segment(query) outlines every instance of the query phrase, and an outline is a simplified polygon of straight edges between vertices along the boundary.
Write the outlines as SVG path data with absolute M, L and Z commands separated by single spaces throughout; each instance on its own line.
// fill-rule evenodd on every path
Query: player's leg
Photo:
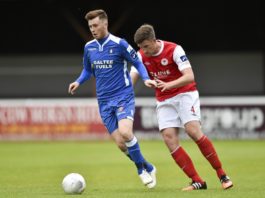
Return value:
M 164 141 L 168 148 L 173 158 L 177 164 L 191 180 L 198 184 L 195 185 L 200 189 L 204 189 L 206 188 L 206 184 L 200 177 L 195 169 L 192 161 L 188 154 L 185 151 L 180 145 L 179 140 L 179 130 L 178 128 L 182 126 L 181 123 L 179 115 L 177 110 L 179 105 L 178 98 L 179 97 L 174 97 L 166 101 L 160 102 L 159 102 L 157 106 L 157 116 L 158 120 L 159 128 L 162 134 Z
M 133 161 L 134 161 L 138 169 L 138 173 L 142 172 L 145 168 L 145 165 L 146 163 L 149 169 L 150 164 L 144 159 L 141 153 L 139 144 L 136 137 L 134 135 L 132 131 L 132 129 L 133 121 L 129 119 L 121 119 L 118 123 L 118 130 L 120 137 L 120 143 L 122 146 L 122 151 L 125 153 L 127 153 L 127 156 Z M 124 147 L 125 144 L 125 149 Z
M 118 120 L 115 113 L 115 108 L 114 110 L 110 102 L 106 101 L 99 101 L 99 110 L 102 121 L 109 133 L 111 137 L 114 141 L 120 150 L 130 158 L 130 157 L 128 153 L 127 148 L 125 144 L 124 140 L 120 133 L 118 131 Z
M 233 186 L 232 182 L 228 176 L 226 174 L 222 167 L 222 164 L 214 147 L 214 146 L 207 136 L 203 134 L 200 127 L 200 123 L 197 121 L 190 121 L 192 122 L 188 122 L 185 126 L 185 129 L 189 136 L 195 141 L 204 157 L 208 160 L 211 165 L 216 171 L 217 175 L 220 180 L 222 184 L 223 189 L 227 189 Z
M 183 171 L 192 181 L 196 188 L 197 189 L 205 189 L 207 188 L 206 184 L 201 178 L 198 174 L 196 170 L 190 157 L 189 156 L 181 146 L 179 143 L 178 129 L 176 128 L 166 128 L 166 129 L 161 130 L 164 141 L 168 148 L 170 152 L 172 157 L 175 161 L 177 164 Z M 185 190 L 191 190 L 195 189 L 193 186 L 188 188 L 182 189 Z
M 118 129 L 117 129 L 111 133 L 111 137 L 112 139 L 116 144 L 121 151 L 122 152 L 129 158 L 131 159 L 131 158 L 129 154 L 128 150 L 126 146 L 123 138 L 119 132 L 118 133 Z
M 120 133 L 116 132 L 114 132 L 110 134 L 112 138 L 118 146 L 121 151 L 132 161 L 134 161 L 133 160 L 130 155 L 127 147 Z M 150 171 L 148 171 L 153 180 L 154 181 L 148 184 L 147 185 L 148 188 L 152 188 L 155 187 L 156 183 L 156 170 L 155 166 L 149 165 L 151 164 L 146 161 L 144 163 L 144 168 Z M 138 166 L 135 163 L 136 167 Z
M 185 130 L 190 137 L 196 142 L 200 150 L 206 159 L 210 162 L 211 166 L 215 169 L 219 178 L 223 175 L 225 175 L 225 173 L 223 169 L 222 170 L 222 165 L 220 160 L 212 143 L 207 137 L 206 134 L 205 136 L 201 130 L 199 121 L 191 121 L 185 124 Z
M 143 182 L 143 183 L 147 184 L 147 187 L 152 188 L 154 187 L 156 183 L 155 179 L 157 179 L 155 177 L 151 178 L 151 182 L 147 180 L 150 179 L 150 175 L 154 176 L 154 174 L 150 174 L 155 172 L 155 167 L 151 164 L 146 161 L 143 156 L 141 152 L 139 144 L 136 137 L 134 136 L 133 131 L 133 120 L 135 108 L 134 100 L 134 96 L 133 94 L 131 95 L 127 95 L 123 97 L 120 97 L 117 104 L 116 105 L 116 115 L 118 122 L 118 131 L 123 139 L 128 151 L 129 155 L 131 158 L 135 163 L 136 164 L 138 173 Z
M 99 111 L 103 122 L 111 137 L 114 141 L 120 150 L 124 153 L 131 159 L 131 157 L 129 154 L 124 138 L 118 130 L 118 119 L 116 115 L 116 108 L 112 108 L 117 106 L 115 106 L 117 102 L 115 102 L 115 100 L 113 105 L 111 100 L 111 102 L 99 101 Z M 131 136 L 129 139 L 132 138 Z M 133 129 L 128 129 L 131 130 Z
M 147 185 L 153 182 L 153 181 L 152 177 L 139 165 L 144 163 L 145 161 L 140 152 L 139 148 L 137 152 L 137 147 L 134 152 L 130 152 L 130 150 L 126 144 L 126 140 L 129 143 L 136 142 L 137 144 L 135 147 L 139 146 L 133 134 L 132 133 L 132 120 L 127 119 L 125 119 L 129 121 L 126 123 L 120 123 L 121 127 L 121 132 L 120 132 L 118 124 L 118 118 L 116 114 L 116 109 L 115 105 L 117 104 L 117 101 L 113 101 L 105 102 L 99 101 L 99 109 L 102 120 L 105 126 L 117 145 L 120 149 L 122 151 L 126 152 L 126 148 L 127 149 L 131 158 L 135 163 L 138 169 L 139 177 L 145 185 Z M 139 152 L 140 154 L 139 155 L 135 154 L 135 153 Z M 140 168 L 142 169 L 140 171 L 139 168 Z
M 211 141 L 205 136 L 201 130 L 200 119 L 200 104 L 199 99 L 198 92 L 192 92 L 190 93 L 186 93 L 182 98 L 180 110 L 181 119 L 184 125 L 185 130 L 188 135 L 196 142 L 201 152 L 215 170 L 222 184 L 222 187 L 225 189 L 232 187 L 233 184 L 232 184 L 231 180 L 227 177 L 225 172 L 222 167 L 221 161 L 220 161 L 216 151 Z
M 144 165 L 145 171 L 148 167 L 150 171 L 148 172 L 149 174 L 146 173 L 146 171 L 142 172 L 143 173 L 139 175 L 144 184 L 146 184 L 148 188 L 154 188 L 156 184 L 156 168 L 146 161 L 144 161 Z M 113 140 L 114 140 L 120 150 L 132 161 L 134 161 L 130 155 L 127 147 L 123 138 L 119 132 L 117 131 L 119 130 L 115 130 L 115 131 L 111 133 L 111 136 Z M 139 164 L 135 163 L 138 171 Z M 152 179 L 152 182 L 148 181 L 150 180 L 150 175 Z
M 122 152 L 131 160 L 133 161 L 130 155 L 127 147 L 125 143 L 124 139 L 118 131 L 118 129 L 117 129 L 111 133 L 111 137 L 114 141 L 118 147 L 121 151 Z
M 130 155 L 128 151 L 128 149 L 123 138 L 119 132 L 118 133 L 118 129 L 116 130 L 115 131 L 111 133 L 111 137 L 114 141 L 118 147 L 121 151 L 122 152 L 132 161 L 133 161 L 133 160 Z M 136 167 L 138 166 L 135 163 Z
M 132 131 L 132 129 L 133 121 L 129 119 L 123 119 L 118 122 L 118 130 L 123 139 L 128 150 L 129 156 L 131 157 L 132 161 L 134 161 L 137 167 L 137 171 L 142 181 L 145 185 L 147 185 L 153 182 L 153 179 L 148 172 L 153 172 L 151 171 L 155 168 L 151 164 L 146 161 L 141 152 L 139 144 L 137 139 L 134 135 Z

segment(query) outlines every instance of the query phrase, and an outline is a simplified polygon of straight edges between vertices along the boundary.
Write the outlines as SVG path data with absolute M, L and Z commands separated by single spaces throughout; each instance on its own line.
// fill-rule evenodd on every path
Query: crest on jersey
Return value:
M 137 54 L 135 50 L 131 50 L 130 53 L 130 55 L 132 59 L 136 59 L 137 58 Z
M 109 52 L 109 54 L 113 54 L 113 49 L 110 49 Z
M 168 65 L 168 59 L 164 58 L 162 59 L 161 60 L 161 64 L 164 66 Z
M 127 51 L 130 55 L 132 59 L 136 59 L 138 57 L 136 51 L 129 45 L 127 49 Z

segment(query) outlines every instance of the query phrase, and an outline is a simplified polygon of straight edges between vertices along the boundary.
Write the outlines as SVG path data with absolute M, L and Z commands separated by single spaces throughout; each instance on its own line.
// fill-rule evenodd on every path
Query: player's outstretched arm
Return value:
M 161 80 L 157 79 L 156 78 L 157 88 L 161 89 L 162 92 L 175 88 L 177 88 L 188 84 L 194 81 L 194 76 L 193 72 L 191 68 L 187 68 L 181 71 L 182 75 L 181 77 L 175 80 L 169 82 L 165 82 Z
M 75 91 L 80 85 L 81 84 L 83 83 L 90 78 L 91 74 L 91 73 L 90 69 L 87 69 L 87 65 L 86 68 L 85 66 L 77 80 L 74 82 L 73 82 L 69 85 L 68 92 L 69 93 L 73 95 L 75 92 Z
M 150 80 L 145 80 L 144 83 L 147 87 L 152 88 L 158 87 L 157 86 L 157 84 L 155 80 L 152 80 L 148 79 Z
M 132 82 L 133 85 L 134 87 L 139 78 L 139 74 L 135 68 L 133 67 L 132 66 L 130 73 L 130 75 Z
M 74 82 L 70 84 L 69 83 L 68 93 L 74 95 L 76 89 L 77 91 L 77 87 L 78 88 L 80 84 L 78 82 Z
M 130 76 L 131 77 L 133 86 L 134 86 L 139 78 L 140 75 L 136 68 L 133 66 L 131 67 Z M 154 88 L 157 87 L 157 84 L 155 80 L 146 79 L 144 82 L 145 85 L 150 88 Z

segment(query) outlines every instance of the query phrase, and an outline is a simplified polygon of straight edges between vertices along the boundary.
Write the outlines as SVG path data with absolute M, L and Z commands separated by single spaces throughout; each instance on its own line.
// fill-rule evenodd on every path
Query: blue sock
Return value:
M 145 170 L 146 168 L 147 172 L 151 172 L 153 169 L 153 168 L 152 164 L 151 164 L 145 160 L 144 165 L 143 163 Z M 133 161 L 128 151 L 128 150 L 124 152 L 127 157 L 131 160 Z M 137 168 L 138 168 L 137 165 L 138 164 L 135 164 Z
M 144 164 L 144 168 L 145 168 L 147 172 L 151 172 L 153 169 L 153 167 L 149 162 L 145 161 Z
M 151 164 L 145 160 L 144 165 L 144 169 L 145 167 L 146 171 L 150 173 L 154 168 L 152 165 L 153 164 Z M 133 160 L 128 151 L 128 150 L 124 152 L 127 157 L 131 160 L 133 161 Z M 137 168 L 139 168 L 136 166 L 138 165 L 134 163 Z
M 131 141 L 125 143 L 128 149 L 129 154 L 132 160 L 133 161 L 134 161 L 138 170 L 138 174 L 141 174 L 144 169 L 145 169 L 144 165 L 146 161 L 145 160 L 141 153 L 139 145 L 135 136 Z

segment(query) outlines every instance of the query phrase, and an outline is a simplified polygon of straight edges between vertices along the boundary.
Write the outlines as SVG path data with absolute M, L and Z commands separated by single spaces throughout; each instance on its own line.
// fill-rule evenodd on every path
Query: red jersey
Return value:
M 161 50 L 154 56 L 149 57 L 145 56 L 142 50 L 140 49 L 138 55 L 140 52 L 140 58 L 142 58 L 142 61 L 146 68 L 151 79 L 157 78 L 165 82 L 167 82 L 175 80 L 182 76 L 180 69 L 188 68 L 186 66 L 182 67 L 181 65 L 186 65 L 190 66 L 189 62 L 182 47 L 174 43 L 159 40 L 161 43 Z M 192 91 L 197 90 L 195 81 L 191 83 L 186 85 L 178 88 L 175 88 L 161 92 L 161 89 L 156 88 L 156 97 L 158 101 L 162 101 L 169 98 L 173 97 L 178 94 Z

